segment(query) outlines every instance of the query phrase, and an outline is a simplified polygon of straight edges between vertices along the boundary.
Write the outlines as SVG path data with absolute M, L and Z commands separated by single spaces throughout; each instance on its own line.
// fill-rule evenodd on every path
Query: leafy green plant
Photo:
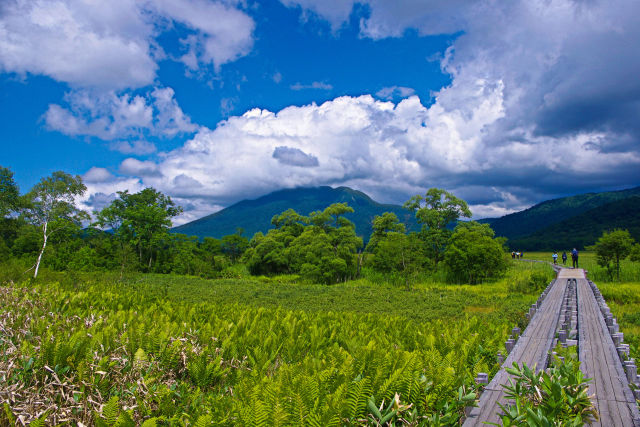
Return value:
M 520 368 L 515 362 L 512 368 L 506 368 L 507 372 L 513 376 L 516 381 L 510 380 L 509 384 L 504 386 L 506 390 L 505 398 L 515 403 L 506 406 L 500 405 L 503 412 L 501 419 L 503 426 L 580 426 L 598 419 L 598 413 L 588 395 L 588 383 L 590 379 L 584 377 L 579 368 L 579 362 L 571 360 L 561 361 L 555 358 L 552 368 L 538 372 L 524 365 Z

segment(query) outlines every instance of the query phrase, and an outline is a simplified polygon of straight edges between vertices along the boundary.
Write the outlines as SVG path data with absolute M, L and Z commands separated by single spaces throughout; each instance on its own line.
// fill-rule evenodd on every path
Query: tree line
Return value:
M 355 225 L 344 216 L 355 211 L 345 203 L 332 204 L 325 209 L 303 215 L 290 209 L 272 218 L 273 228 L 266 233 L 256 233 L 250 240 L 242 235 L 242 230 L 219 239 L 171 233 L 172 220 L 183 211 L 169 197 L 150 187 L 134 194 L 121 190 L 111 203 L 89 215 L 73 202 L 87 190 L 81 178 L 59 171 L 43 179 L 22 196 L 9 168 L 0 167 L 0 256 L 23 265 L 36 278 L 42 264 L 54 270 L 90 271 L 109 270 L 121 272 L 170 273 L 215 277 L 235 274 L 234 266 L 243 266 L 253 275 L 295 274 L 308 281 L 331 284 L 360 277 L 366 270 L 391 275 L 408 285 L 419 275 L 443 272 L 450 281 L 472 283 L 500 276 L 506 270 L 505 239 L 495 237 L 492 229 L 486 224 L 458 221 L 471 216 L 467 203 L 444 190 L 433 188 L 408 200 L 403 207 L 414 212 L 421 231 L 408 233 L 395 214 L 388 212 L 373 219 L 373 231 L 366 245 L 356 233 Z

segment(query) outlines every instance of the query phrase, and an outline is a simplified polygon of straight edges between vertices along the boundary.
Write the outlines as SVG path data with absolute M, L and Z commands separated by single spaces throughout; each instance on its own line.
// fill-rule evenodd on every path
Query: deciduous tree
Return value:
M 430 188 L 424 196 L 416 195 L 404 204 L 404 208 L 415 211 L 416 220 L 422 225 L 421 236 L 426 243 L 427 251 L 430 257 L 436 265 L 443 259 L 444 251 L 452 232 L 447 227 L 453 224 L 462 217 L 471 218 L 471 213 L 466 202 L 445 190 L 436 188 Z
M 123 244 L 130 243 L 136 248 L 140 262 L 146 271 L 151 271 L 154 255 L 163 238 L 166 237 L 172 223 L 171 219 L 182 212 L 182 208 L 175 205 L 171 198 L 152 188 L 146 188 L 138 193 L 130 194 L 127 190 L 118 192 L 118 198 L 97 214 L 98 224 L 103 227 L 110 227 Z
M 19 193 L 19 189 L 13 178 L 13 173 L 10 169 L 0 166 L 0 218 L 4 218 L 18 207 Z
M 453 280 L 464 281 L 471 284 L 477 283 L 484 279 L 496 277 L 504 273 L 507 267 L 501 239 L 493 239 L 494 231 L 486 224 L 480 224 L 476 222 L 460 223 L 454 231 L 444 254 L 444 263 L 447 267 Z
M 81 195 L 86 191 L 86 187 L 83 183 L 80 176 L 74 176 L 58 170 L 49 177 L 43 178 L 36 184 L 26 196 L 23 214 L 28 221 L 42 229 L 42 244 L 34 267 L 34 278 L 37 277 L 43 254 L 51 235 L 74 224 L 79 225 L 81 221 L 89 218 L 87 213 L 77 208 L 74 202 L 75 198 Z
M 624 259 L 631 253 L 634 241 L 627 230 L 616 229 L 610 232 L 605 232 L 590 249 L 595 250 L 597 256 L 598 264 L 603 267 L 607 268 L 612 276 L 612 268 L 615 267 L 616 276 L 619 280 L 620 274 L 620 261 Z

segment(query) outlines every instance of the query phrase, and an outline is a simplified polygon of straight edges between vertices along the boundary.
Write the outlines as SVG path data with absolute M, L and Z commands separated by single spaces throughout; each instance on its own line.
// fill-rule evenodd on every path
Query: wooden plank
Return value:
M 503 369 L 512 366 L 514 361 L 520 365 L 524 363 L 531 367 L 536 364 L 537 369 L 544 369 L 542 365 L 551 347 L 556 330 L 567 280 L 555 280 L 549 292 L 527 327 L 518 340 L 515 346 L 503 364 L 503 368 L 497 373 L 485 389 L 479 402 L 479 407 L 474 409 L 466 420 L 464 426 L 482 425 L 486 422 L 498 423 L 500 410 L 498 403 L 505 405 L 504 391 L 503 384 L 507 384 L 511 376 Z
M 592 425 L 611 426 L 635 426 L 640 425 L 640 418 L 637 407 L 611 337 L 592 290 L 586 279 L 578 279 L 579 349 L 579 359 L 581 363 L 581 368 L 587 377 L 593 377 L 589 392 L 600 415 L 600 420 Z
M 592 381 L 589 386 L 589 394 L 593 396 L 593 402 L 601 417 L 599 421 L 591 424 L 601 426 L 633 426 L 640 427 L 640 416 L 614 345 L 605 322 L 583 270 L 579 269 L 561 269 L 547 296 L 500 370 L 492 380 L 479 402 L 480 407 L 474 409 L 463 425 L 468 426 L 481 425 L 485 422 L 499 422 L 499 403 L 506 404 L 502 385 L 508 383 L 510 376 L 504 371 L 504 367 L 511 366 L 513 362 L 541 368 L 552 345 L 561 311 L 564 292 L 568 279 L 576 279 L 577 284 L 578 314 L 578 351 L 581 368 Z

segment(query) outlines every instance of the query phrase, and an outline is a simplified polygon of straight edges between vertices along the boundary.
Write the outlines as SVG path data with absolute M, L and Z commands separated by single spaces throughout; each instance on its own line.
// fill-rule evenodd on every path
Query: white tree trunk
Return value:
M 36 263 L 34 274 L 34 278 L 37 278 L 39 267 L 47 242 L 48 235 L 47 232 L 47 228 L 48 224 L 46 221 L 43 225 L 43 244 Z

